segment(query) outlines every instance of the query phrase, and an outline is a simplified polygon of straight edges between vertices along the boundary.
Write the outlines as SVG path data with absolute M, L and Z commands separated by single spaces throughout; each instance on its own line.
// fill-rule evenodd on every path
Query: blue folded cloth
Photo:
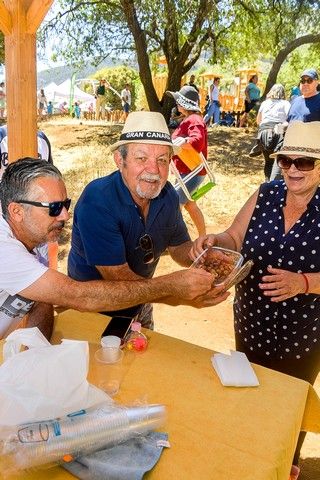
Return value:
M 159 459 L 164 446 L 157 445 L 159 441 L 168 439 L 167 433 L 152 432 L 147 435 L 136 437 L 116 446 L 78 458 L 75 462 L 63 464 L 63 467 L 72 474 L 82 480 L 141 480 L 146 472 L 152 469 Z

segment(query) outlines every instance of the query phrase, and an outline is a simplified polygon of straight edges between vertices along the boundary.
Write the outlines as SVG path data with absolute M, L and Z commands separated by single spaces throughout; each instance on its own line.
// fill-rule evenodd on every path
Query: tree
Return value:
M 49 21 L 43 31 L 44 35 L 53 34 L 60 40 L 54 48 L 72 62 L 95 55 L 98 62 L 105 58 L 116 54 L 118 58 L 130 60 L 135 59 L 139 67 L 139 73 L 150 109 L 168 114 L 171 100 L 166 96 L 159 100 L 152 82 L 151 58 L 155 56 L 164 55 L 166 60 L 168 73 L 167 90 L 179 90 L 182 78 L 196 63 L 204 49 L 210 51 L 211 63 L 223 63 L 227 60 L 238 66 L 245 61 L 253 63 L 260 58 L 276 60 L 267 82 L 268 86 L 276 81 L 278 71 L 288 54 L 307 40 L 318 41 L 317 33 L 319 29 L 318 0 L 143 0 L 60 0 L 61 12 Z M 67 40 L 60 39 L 63 31 Z
M 168 105 L 171 101 L 168 96 L 159 100 L 152 82 L 152 73 L 150 65 L 150 56 L 154 54 L 160 55 L 164 54 L 167 62 L 168 74 L 167 89 L 172 90 L 179 90 L 181 83 L 181 79 L 193 66 L 199 58 L 202 50 L 209 40 L 216 42 L 216 34 L 213 28 L 216 22 L 218 0 L 113 0 L 88 1 L 74 0 L 70 1 L 60 0 L 61 12 L 46 25 L 43 32 L 46 35 L 64 31 L 68 38 L 67 45 L 62 41 L 55 48 L 71 61 L 90 55 L 96 56 L 99 61 L 117 51 L 118 55 L 124 52 L 134 54 L 139 67 L 140 78 L 145 90 L 149 108 L 155 111 L 169 111 Z M 82 37 L 74 33 L 82 31 Z
M 289 55 L 302 45 L 311 44 L 320 44 L 320 35 L 318 34 L 320 25 L 319 10 L 319 0 L 247 0 L 234 0 L 232 7 L 233 14 L 238 18 L 237 24 L 232 24 L 227 36 L 223 38 L 224 46 L 230 53 L 232 58 L 237 62 L 243 59 L 254 61 L 259 58 L 269 59 L 271 66 L 266 82 L 266 86 L 263 96 L 268 92 L 273 84 L 277 82 L 277 77 L 281 67 L 288 59 Z

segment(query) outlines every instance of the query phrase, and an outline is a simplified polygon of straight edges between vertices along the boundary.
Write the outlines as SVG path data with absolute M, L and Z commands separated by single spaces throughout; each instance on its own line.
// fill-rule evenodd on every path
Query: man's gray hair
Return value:
M 62 181 L 62 173 L 53 165 L 44 160 L 42 160 L 26 157 L 8 165 L 2 177 L 0 185 L 0 196 L 3 218 L 8 219 L 8 207 L 11 202 L 22 200 L 32 200 L 29 197 L 32 190 L 32 182 L 36 179 L 42 177 L 52 177 Z
M 272 99 L 285 99 L 285 90 L 283 85 L 281 84 L 274 84 L 271 88 L 266 97 Z

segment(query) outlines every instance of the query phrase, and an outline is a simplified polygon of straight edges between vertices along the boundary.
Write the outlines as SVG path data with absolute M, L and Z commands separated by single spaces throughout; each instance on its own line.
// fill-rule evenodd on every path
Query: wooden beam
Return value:
M 11 33 L 12 29 L 12 25 L 11 16 L 8 10 L 4 4 L 2 0 L 0 0 L 0 30 L 4 33 L 2 34 L 7 35 Z
M 35 33 L 43 20 L 46 14 L 53 3 L 54 0 L 33 0 L 27 12 L 27 33 L 31 34 Z
M 30 33 L 27 23 L 27 11 L 28 13 L 32 28 L 41 21 L 52 1 L 44 0 L 40 2 L 33 0 L 0 0 L 1 4 L 5 6 L 12 22 L 12 28 L 10 32 L 5 34 L 5 51 L 7 110 L 8 142 L 9 162 L 13 162 L 19 158 L 27 156 L 38 158 L 37 137 L 37 92 L 36 69 L 36 29 Z M 35 8 L 41 9 L 41 14 L 39 15 Z M 35 21 L 29 16 L 35 15 Z
M 11 34 L 5 36 L 6 89 L 7 111 L 8 141 L 9 162 L 13 162 L 19 158 L 27 156 L 33 157 L 37 157 L 37 139 L 36 134 L 37 126 L 36 93 L 37 86 L 36 81 L 36 34 L 31 35 L 26 33 L 26 9 L 31 4 L 26 0 L 5 0 L 7 6 L 11 13 L 12 21 L 13 25 Z

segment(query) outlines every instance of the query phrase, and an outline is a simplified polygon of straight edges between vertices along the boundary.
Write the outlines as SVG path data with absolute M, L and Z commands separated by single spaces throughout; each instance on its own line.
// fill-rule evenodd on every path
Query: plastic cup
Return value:
M 106 392 L 111 397 L 118 393 L 124 375 L 123 356 L 124 356 L 123 351 L 115 347 L 107 347 L 105 348 L 101 348 L 95 352 L 95 378 L 97 386 Z
M 114 335 L 107 335 L 109 336 L 102 337 L 101 340 L 101 346 L 105 348 L 106 347 L 114 347 L 119 348 L 120 346 L 121 341 L 120 337 L 118 337 Z

